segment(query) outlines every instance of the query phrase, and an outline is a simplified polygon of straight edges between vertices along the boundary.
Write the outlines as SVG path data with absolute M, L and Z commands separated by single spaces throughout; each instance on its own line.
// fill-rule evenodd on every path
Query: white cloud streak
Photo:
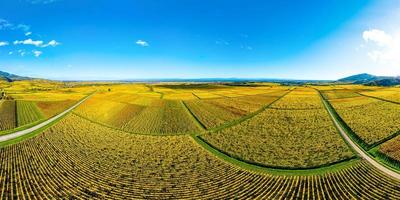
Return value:
M 27 45 L 33 45 L 39 47 L 43 45 L 43 41 L 39 40 L 36 40 L 36 41 L 29 38 L 29 39 L 19 41 L 19 40 L 14 41 L 14 45 L 22 44 Z
M 36 58 L 37 57 L 38 57 L 42 55 L 44 53 L 42 51 L 34 50 L 32 52 Z
M 51 41 L 41 47 L 53 46 L 51 47 L 54 47 L 59 45 L 62 43 L 60 43 L 55 40 L 51 40 Z
M 5 46 L 9 45 L 9 43 L 5 41 L 0 41 L 0 48 L 1 46 Z
M 59 45 L 62 44 L 56 41 L 57 40 L 52 40 L 46 44 L 43 41 L 39 40 L 33 40 L 29 38 L 30 39 L 22 40 L 17 40 L 12 43 L 15 45 L 21 45 L 19 44 L 28 45 L 32 45 L 38 47 L 42 47 L 42 48 L 50 46 L 54 47 Z
M 25 24 L 14 24 L 10 22 L 7 20 L 0 18 L 0 30 L 21 30 L 25 32 L 28 32 L 30 28 L 31 27 Z
M 136 44 L 140 46 L 147 47 L 149 46 L 148 42 L 147 42 L 143 40 L 138 40 L 137 39 Z
M 58 0 L 25 0 L 28 2 L 32 4 L 48 4 L 53 3 L 57 1 L 60 1 Z

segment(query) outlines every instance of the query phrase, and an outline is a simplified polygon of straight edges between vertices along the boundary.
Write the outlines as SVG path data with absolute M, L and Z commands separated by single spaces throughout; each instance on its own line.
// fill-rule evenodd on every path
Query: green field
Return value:
M 45 117 L 43 115 L 34 102 L 24 101 L 16 101 L 17 115 L 17 126 L 21 126 L 35 122 L 40 120 Z

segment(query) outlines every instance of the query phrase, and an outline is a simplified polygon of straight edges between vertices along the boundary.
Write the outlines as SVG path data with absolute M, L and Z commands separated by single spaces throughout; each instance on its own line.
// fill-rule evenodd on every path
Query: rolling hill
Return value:
M 0 80 L 4 80 L 8 82 L 11 82 L 21 80 L 33 80 L 33 78 L 20 76 L 19 75 L 11 74 L 6 72 L 0 71 Z
M 360 74 L 354 75 L 340 79 L 339 79 L 336 81 L 342 83 L 361 84 L 367 85 L 382 86 L 388 86 L 399 85 L 400 83 L 400 77 L 384 76 L 378 76 L 365 73 Z

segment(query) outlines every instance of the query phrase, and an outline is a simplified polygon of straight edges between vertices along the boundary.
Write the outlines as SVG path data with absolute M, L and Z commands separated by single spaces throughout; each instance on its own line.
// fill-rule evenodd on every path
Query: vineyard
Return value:
M 15 128 L 16 122 L 16 120 L 15 101 L 9 100 L 0 100 L 0 131 L 3 130 L 5 130 Z
M 70 107 L 77 102 L 75 101 L 77 100 L 57 100 L 55 101 L 37 101 L 36 104 L 40 111 L 46 118 L 49 118 L 54 116 Z
M 388 157 L 395 166 L 400 167 L 400 136 L 398 136 L 382 144 L 379 149 L 379 152 Z
M 41 120 L 43 117 L 43 115 L 37 107 L 34 102 L 24 101 L 16 101 L 17 115 L 17 126 L 21 126 L 35 122 Z
M 234 198 L 291 199 L 350 199 L 354 198 L 377 199 L 397 199 L 400 195 L 399 182 L 389 178 L 377 171 L 366 163 L 362 161 L 358 161 L 342 170 L 322 175 L 304 176 L 284 176 L 255 173 L 243 170 L 221 161 L 201 148 L 189 136 L 146 136 L 134 135 L 111 129 L 85 120 L 75 115 L 71 115 L 33 139 L 0 149 L 0 162 L 2 167 L 0 171 L 0 199 L 28 198 L 76 198 L 95 199 L 110 198 L 114 199 L 149 198 L 170 198 L 174 199 L 189 198 L 230 199 Z
M 399 167 L 400 159 L 400 105 L 395 103 L 397 88 L 386 88 L 346 85 L 310 86 L 281 86 L 277 84 L 254 84 L 250 86 L 222 84 L 144 84 L 96 83 L 86 82 L 55 85 L 38 82 L 32 83 L 18 82 L 7 88 L 7 92 L 15 100 L 0 100 L 0 130 L 10 130 L 43 121 L 63 112 L 85 97 L 85 101 L 67 114 L 44 128 L 33 132 L 28 137 L 6 143 L 0 142 L 0 199 L 383 199 L 400 199 L 400 181 L 385 173 L 362 157 L 343 139 L 331 118 L 324 102 L 328 102 L 351 132 L 375 147 L 369 151 L 373 157 L 394 167 Z
M 245 161 L 262 165 L 281 168 L 310 168 L 337 162 L 351 158 L 353 154 L 342 139 L 338 134 L 327 114 L 326 110 L 316 108 L 321 108 L 322 104 L 317 92 L 309 90 L 305 91 L 301 90 L 296 90 L 287 95 L 276 102 L 268 109 L 251 119 L 237 125 L 215 133 L 211 132 L 200 136 L 209 143 L 222 151 L 232 156 Z M 303 101 L 307 101 L 306 93 L 312 94 L 307 104 L 302 104 L 298 105 L 298 101 L 296 97 L 302 98 Z
M 355 97 L 357 98 L 336 99 L 330 101 L 332 105 L 340 116 L 355 133 L 367 144 L 373 144 L 379 142 L 400 130 L 400 105 L 367 97 Z
M 207 129 L 211 129 L 222 125 L 229 122 L 240 118 L 253 112 L 255 112 L 265 106 L 270 104 L 277 99 L 282 96 L 288 91 L 282 90 L 272 93 L 265 94 L 259 95 L 252 95 L 236 97 L 228 98 L 215 98 L 203 100 L 184 101 L 188 108 L 193 114 Z

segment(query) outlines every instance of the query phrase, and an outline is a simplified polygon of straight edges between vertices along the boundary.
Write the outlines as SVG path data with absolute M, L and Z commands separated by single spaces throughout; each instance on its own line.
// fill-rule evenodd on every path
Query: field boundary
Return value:
M 382 162 L 387 165 L 395 169 L 400 172 L 400 161 L 393 158 L 384 153 L 380 152 L 378 147 L 376 147 L 372 149 L 368 152 L 373 156 L 377 159 L 377 160 Z
M 84 102 L 91 97 L 94 93 L 91 94 L 85 97 L 75 104 L 66 110 L 59 114 L 39 124 L 27 129 L 15 132 L 5 135 L 0 136 L 0 144 L 8 141 L 16 139 L 25 135 L 27 135 L 31 133 L 44 127 L 48 127 L 46 126 L 50 124 L 55 124 L 51 122 L 57 121 L 57 119 L 61 118 L 70 112 Z
M 276 175 L 286 175 L 291 176 L 306 175 L 310 175 L 323 174 L 329 172 L 337 171 L 342 169 L 350 165 L 355 161 L 360 160 L 354 156 L 347 159 L 342 160 L 335 162 L 317 166 L 301 168 L 282 167 L 276 166 L 270 166 L 263 164 L 246 160 L 229 154 L 224 151 L 219 149 L 215 147 L 199 136 L 191 135 L 194 140 L 201 146 L 206 150 L 217 157 L 229 163 L 244 169 L 256 172 L 266 173 Z
M 174 136 L 187 135 L 194 134 L 193 132 L 181 133 L 182 132 L 172 133 L 142 133 L 132 132 L 116 127 L 112 126 L 108 124 L 91 119 L 80 114 L 74 111 L 72 113 L 77 116 L 82 118 L 93 123 L 109 128 L 114 130 L 124 132 L 130 134 L 141 135 L 146 136 L 161 136 L 159 137 L 166 136 Z
M 290 89 L 288 91 L 270 103 L 263 106 L 259 109 L 244 116 L 225 123 L 217 127 L 206 130 L 209 132 L 216 132 L 233 126 L 237 125 L 254 117 L 263 112 L 276 102 L 278 101 L 294 90 Z
M 340 116 L 335 109 L 331 104 L 327 98 L 320 92 L 322 91 L 317 90 L 320 94 L 321 98 L 328 104 L 328 106 L 331 110 L 337 119 L 338 119 L 342 126 L 352 138 L 354 140 L 360 145 L 364 148 L 364 150 L 368 151 L 392 139 L 400 135 L 400 130 L 390 134 L 386 137 L 380 140 L 370 144 L 366 143 L 361 137 L 356 134 Z M 400 102 L 396 102 L 381 98 L 362 94 L 358 92 L 354 92 L 354 93 L 364 97 L 371 98 L 390 103 L 394 103 L 395 104 L 400 105 Z M 344 89 L 347 90 L 349 89 Z
M 400 102 L 398 102 L 382 98 L 368 95 L 363 94 L 359 92 L 355 92 L 355 93 L 365 97 L 367 97 L 383 101 L 395 104 L 400 105 Z
M 392 167 L 385 163 L 379 162 L 370 154 L 359 144 L 358 145 L 357 141 L 352 138 L 350 133 L 344 128 L 342 123 L 338 119 L 334 113 L 334 112 L 333 108 L 328 106 L 329 104 L 328 102 L 324 97 L 323 100 L 324 105 L 330 116 L 334 121 L 335 126 L 338 128 L 339 132 L 348 143 L 350 146 L 352 148 L 365 160 L 373 166 L 382 172 L 395 179 L 400 180 L 400 175 L 395 168 Z
M 189 115 L 191 115 L 196 124 L 203 130 L 207 130 L 206 126 L 196 117 L 198 116 L 195 116 L 193 112 L 192 112 L 184 101 L 181 101 L 181 104 L 182 102 L 184 108 L 185 108 Z
M 335 126 L 335 121 L 336 119 L 339 123 L 342 129 L 344 129 L 349 136 L 359 144 L 362 148 L 367 150 L 371 148 L 373 148 L 368 144 L 359 136 L 354 132 L 340 116 L 336 111 L 329 101 L 329 100 L 324 97 L 319 90 L 317 90 L 319 93 L 323 104 L 329 115 L 331 115 L 332 114 L 335 119 L 334 120 L 334 124 Z M 338 129 L 338 130 L 340 134 L 340 129 Z

